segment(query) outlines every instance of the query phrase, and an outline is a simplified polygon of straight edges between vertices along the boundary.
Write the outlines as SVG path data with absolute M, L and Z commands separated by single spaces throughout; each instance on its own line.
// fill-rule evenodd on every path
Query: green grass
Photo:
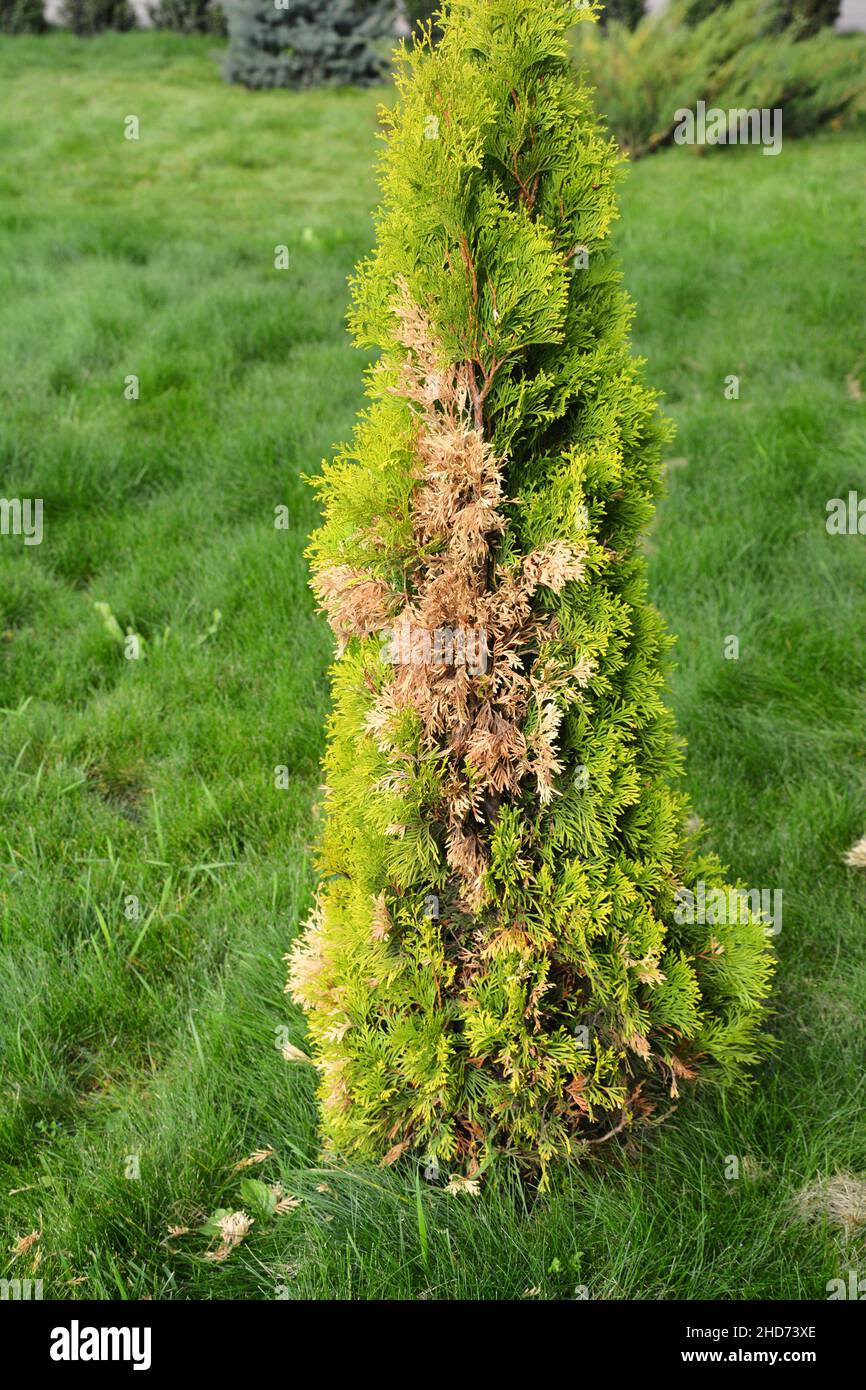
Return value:
M 816 1175 L 866 1170 L 866 879 L 842 867 L 842 852 L 866 830 L 866 539 L 825 534 L 825 502 L 864 484 L 866 405 L 849 395 L 845 376 L 863 369 L 862 140 L 838 135 L 786 146 L 780 159 L 737 148 L 700 159 L 682 149 L 645 161 L 628 175 L 618 236 L 638 310 L 635 339 L 679 426 L 669 491 L 650 540 L 654 596 L 680 640 L 671 696 L 689 746 L 688 783 L 712 844 L 746 884 L 785 890 L 775 1028 L 784 1046 L 746 1099 L 695 1097 L 630 1153 L 613 1143 L 592 1167 L 559 1173 L 552 1194 L 537 1200 L 504 1177 L 477 1198 L 448 1196 L 405 1167 L 370 1171 L 319 1166 L 311 1068 L 282 1061 L 280 1042 L 304 1046 L 304 1021 L 285 999 L 281 959 L 309 902 L 329 644 L 306 587 L 304 542 L 316 513 L 302 479 L 349 429 L 360 400 L 363 361 L 344 336 L 345 278 L 371 241 L 376 93 L 251 94 L 220 83 L 212 42 L 153 35 L 108 36 L 86 43 L 59 35 L 0 44 L 0 81 L 7 95 L 0 127 L 0 495 L 44 498 L 44 544 L 0 537 L 0 1189 L 4 1218 L 0 1274 L 26 1276 L 31 1263 L 7 1255 L 14 1237 L 39 1228 L 45 1298 L 571 1297 L 581 1284 L 596 1298 L 823 1298 L 826 1281 L 863 1261 L 863 1247 L 828 1228 L 791 1225 L 789 1198 Z M 254 1230 L 224 1263 L 207 1262 L 200 1224 L 217 1209 L 240 1206 L 240 1181 L 251 1173 L 284 1185 L 302 1204 Z M 94 609 L 101 602 L 146 642 L 142 659 L 129 661 Z M 726 1181 L 726 1155 L 751 1156 L 759 1175 Z M 268 1145 L 274 1156 L 242 1173 L 233 1164 Z M 126 115 L 140 116 L 141 140 L 122 138 Z M 724 377 L 740 375 L 740 400 L 724 400 Z M 140 400 L 124 400 L 126 375 L 140 376 Z M 740 637 L 740 661 L 723 659 L 727 635 Z M 272 268 L 278 244 L 290 249 L 289 272 Z M 274 529 L 276 506 L 289 507 L 289 530 Z M 275 788 L 275 767 L 289 767 L 289 789 Z

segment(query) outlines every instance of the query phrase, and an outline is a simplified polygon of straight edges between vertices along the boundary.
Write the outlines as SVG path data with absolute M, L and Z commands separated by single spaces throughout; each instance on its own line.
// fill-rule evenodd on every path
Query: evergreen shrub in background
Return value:
M 441 37 L 441 30 L 436 19 L 442 0 L 406 0 L 405 7 L 408 20 L 414 31 L 420 26 L 430 24 L 432 31 L 434 42 L 438 42 Z
M 36 34 L 44 32 L 47 27 L 44 17 L 42 0 L 0 0 L 0 33 L 13 34 Z
M 607 0 L 599 14 L 599 21 L 603 28 L 611 21 L 625 24 L 630 30 L 634 29 L 645 13 L 645 0 Z
M 328 84 L 368 84 L 382 79 L 388 63 L 374 42 L 393 31 L 395 12 L 392 0 L 288 0 L 287 8 L 276 8 L 273 0 L 227 0 L 226 7 L 230 45 L 225 72 L 229 80 L 254 88 L 307 87 Z
M 151 10 L 151 19 L 154 27 L 190 34 L 195 33 L 211 34 L 220 37 L 225 37 L 227 33 L 225 14 L 220 4 L 212 0 L 160 0 L 159 4 Z
M 795 28 L 801 37 L 808 37 L 818 33 L 821 29 L 834 26 L 841 12 L 841 0 L 781 0 L 781 23 Z
M 841 11 L 841 0 L 768 0 L 765 9 L 769 17 L 770 29 L 794 27 L 801 38 L 810 37 L 823 28 L 835 25 Z M 714 12 L 731 4 L 733 0 L 691 0 L 686 12 L 686 22 L 692 25 L 698 24 Z
M 79 36 L 90 36 L 108 29 L 124 31 L 132 30 L 136 24 L 135 14 L 128 0 L 64 0 L 61 12 L 61 23 Z
M 866 35 L 856 34 L 841 36 L 824 26 L 808 37 L 800 26 L 784 23 L 784 12 L 776 0 L 729 0 L 697 23 L 689 22 L 690 0 L 673 0 L 663 11 L 645 15 L 633 32 L 622 26 L 579 26 L 574 44 L 576 59 L 594 90 L 596 105 L 618 142 L 635 159 L 671 142 L 679 108 L 694 109 L 698 100 L 723 109 L 782 108 L 784 139 L 806 134 L 828 124 L 853 123 L 866 118 Z
M 291 952 L 289 989 L 309 1013 L 327 1148 L 389 1163 L 408 1150 L 439 1160 L 464 1180 L 498 1154 L 513 1155 L 533 1173 L 640 1119 L 661 1117 L 685 1082 L 739 1084 L 768 1046 L 762 1027 L 773 961 L 765 924 L 751 916 L 711 926 L 677 910 L 681 890 L 725 885 L 719 863 L 695 848 L 686 829 L 688 803 L 678 784 L 683 754 L 663 692 L 670 637 L 648 598 L 641 534 L 653 516 L 666 426 L 628 345 L 632 312 L 610 244 L 619 161 L 570 65 L 566 33 L 576 14 L 571 0 L 452 0 L 439 47 L 411 46 L 399 62 L 397 105 L 389 115 L 376 249 L 356 274 L 352 323 L 357 343 L 381 350 L 353 441 L 325 468 L 319 486 L 324 518 L 310 545 L 315 589 L 339 642 L 327 756 L 322 881 L 313 918 Z

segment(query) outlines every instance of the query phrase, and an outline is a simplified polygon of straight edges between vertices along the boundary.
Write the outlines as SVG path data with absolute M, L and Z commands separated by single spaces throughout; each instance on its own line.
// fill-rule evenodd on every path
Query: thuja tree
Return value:
M 311 544 L 315 589 L 338 639 L 328 751 L 321 889 L 313 918 L 291 953 L 289 989 L 310 1014 L 326 1144 L 336 1152 L 391 1161 L 410 1148 L 467 1176 L 501 1152 L 536 1170 L 638 1120 L 662 1115 L 685 1081 L 737 1082 L 762 1053 L 762 1008 L 772 971 L 767 927 L 724 889 L 721 867 L 689 842 L 679 743 L 662 693 L 669 636 L 648 599 L 640 533 L 652 517 L 666 427 L 629 347 L 630 308 L 610 246 L 618 160 L 567 60 L 568 0 L 452 0 L 439 48 L 413 47 L 400 60 L 398 103 L 389 116 L 377 248 L 356 275 L 352 321 L 357 342 L 381 349 L 353 443 L 325 468 L 319 486 L 325 517 Z M 689 891 L 716 910 L 691 910 Z
M 227 78 L 253 88 L 304 87 L 331 84 L 361 85 L 381 80 L 386 65 L 374 41 L 392 30 L 395 14 L 392 0 L 225 0 L 230 45 L 225 71 Z

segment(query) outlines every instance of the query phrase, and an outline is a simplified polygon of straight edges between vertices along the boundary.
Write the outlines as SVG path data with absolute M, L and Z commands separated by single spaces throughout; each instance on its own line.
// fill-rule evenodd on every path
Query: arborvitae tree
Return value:
M 225 72 L 228 79 L 253 88 L 305 87 L 329 84 L 365 84 L 381 80 L 387 65 L 373 41 L 393 31 L 394 7 L 392 0 L 285 0 L 279 7 L 276 0 L 225 0 L 230 46 Z
M 653 514 L 666 426 L 629 350 L 630 307 L 610 245 L 619 158 L 568 63 L 566 34 L 576 12 L 570 0 L 451 0 L 439 49 L 412 46 L 402 56 L 386 149 L 377 248 L 356 275 L 352 322 L 357 343 L 381 349 L 353 444 L 326 466 L 319 484 L 325 519 L 311 542 L 315 589 L 339 641 L 328 751 L 322 877 L 316 912 L 291 954 L 289 989 L 310 1015 L 327 1147 L 388 1162 L 409 1148 L 468 1173 L 503 1152 L 536 1169 L 642 1117 L 661 1115 L 684 1081 L 738 1082 L 766 1048 L 760 1029 L 773 961 L 765 923 L 719 892 L 726 882 L 715 858 L 699 853 L 686 830 L 687 800 L 674 785 L 683 756 L 663 694 L 668 635 L 648 598 L 641 535 Z M 690 911 L 687 891 L 702 883 L 712 909 Z
M 42 0 L 0 0 L 0 33 L 13 34 L 35 34 L 44 32 L 47 28 L 45 20 Z

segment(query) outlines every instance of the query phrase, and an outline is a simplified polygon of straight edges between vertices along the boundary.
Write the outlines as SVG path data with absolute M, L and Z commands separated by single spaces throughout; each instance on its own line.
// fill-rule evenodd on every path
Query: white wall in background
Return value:
M 866 31 L 866 0 L 843 0 L 840 16 L 836 27 L 840 32 L 861 31 Z

